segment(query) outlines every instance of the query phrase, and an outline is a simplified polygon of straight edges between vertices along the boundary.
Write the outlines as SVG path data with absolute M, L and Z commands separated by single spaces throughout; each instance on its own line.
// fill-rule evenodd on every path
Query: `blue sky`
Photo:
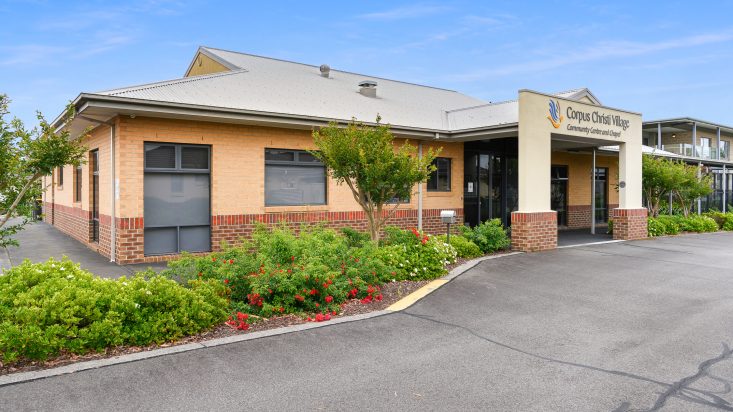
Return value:
M 622 1 L 588 2 L 569 0 L 560 2 L 470 1 L 413 2 L 381 1 L 214 2 L 158 0 L 115 2 L 37 1 L 0 1 L 0 92 L 12 97 L 11 112 L 33 126 L 37 109 L 53 119 L 76 94 L 179 77 L 183 75 L 199 44 L 319 65 L 325 63 L 336 69 L 454 89 L 492 102 L 516 98 L 518 89 L 526 88 L 548 92 L 588 86 L 605 105 L 643 112 L 645 120 L 688 115 L 733 126 L 733 1 Z

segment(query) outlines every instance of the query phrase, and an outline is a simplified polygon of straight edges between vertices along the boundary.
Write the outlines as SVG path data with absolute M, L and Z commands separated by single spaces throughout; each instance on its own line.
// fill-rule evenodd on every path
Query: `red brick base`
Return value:
M 301 212 L 211 216 L 211 237 L 212 251 L 220 250 L 222 243 L 237 244 L 243 238 L 249 237 L 258 223 L 273 224 L 284 222 L 290 227 L 297 230 L 304 223 L 309 224 L 324 223 L 326 227 L 335 228 L 350 227 L 362 231 L 367 231 L 367 220 L 364 211 L 351 212 Z M 100 215 L 100 242 L 91 242 L 91 226 L 89 212 L 57 205 L 53 215 L 50 204 L 45 204 L 45 219 L 62 231 L 81 241 L 89 247 L 106 257 L 110 257 L 111 219 L 106 215 Z M 116 218 L 116 228 L 115 259 L 118 264 L 149 263 L 172 260 L 180 255 L 144 256 L 144 218 L 138 218 Z M 423 228 L 427 233 L 438 234 L 445 233 L 446 227 L 440 220 L 440 209 L 423 210 Z M 405 209 L 397 212 L 389 221 L 389 225 L 407 228 L 417 227 L 417 210 Z M 463 209 L 454 209 L 457 216 L 455 227 L 463 224 Z M 54 215 L 54 223 L 50 222 Z
M 647 224 L 647 217 L 648 213 L 646 208 L 640 209 L 612 209 L 613 229 L 613 238 L 617 240 L 626 240 L 643 239 L 648 237 Z
M 512 249 L 520 251 L 530 252 L 554 249 L 557 247 L 557 213 L 553 211 L 549 212 L 524 212 L 518 211 L 512 213 L 511 218 L 512 222 L 511 237 Z

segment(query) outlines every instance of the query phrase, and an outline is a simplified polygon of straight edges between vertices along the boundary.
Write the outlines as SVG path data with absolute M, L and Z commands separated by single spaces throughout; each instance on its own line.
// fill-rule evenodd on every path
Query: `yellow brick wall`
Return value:
M 119 119 L 118 141 L 120 192 L 118 217 L 142 217 L 144 209 L 144 142 L 164 142 L 211 145 L 212 161 L 211 193 L 212 215 L 232 215 L 292 211 L 328 211 L 332 212 L 360 210 L 347 186 L 339 185 L 329 178 L 327 206 L 289 206 L 265 207 L 264 168 L 264 148 L 300 149 L 305 150 L 314 148 L 310 131 L 290 129 L 162 119 L 124 117 Z M 423 209 L 440 208 L 462 208 L 463 143 L 429 143 L 443 148 L 442 156 L 452 158 L 452 191 L 448 193 L 430 193 L 424 188 Z M 413 196 L 410 204 L 402 207 L 417 208 L 417 196 Z M 405 139 L 398 139 L 398 144 L 402 143 Z
M 591 205 L 592 154 L 584 153 L 552 152 L 552 165 L 563 165 L 568 166 L 568 206 Z M 596 167 L 608 167 L 608 201 L 609 205 L 618 205 L 618 192 L 615 187 L 618 181 L 618 155 L 609 156 L 601 155 L 597 155 L 596 160 Z
M 85 146 L 87 150 L 85 157 L 85 162 L 82 166 L 82 197 L 81 202 L 74 202 L 74 193 L 75 189 L 74 182 L 74 166 L 68 165 L 63 168 L 64 180 L 63 186 L 55 185 L 54 199 L 56 204 L 71 207 L 80 208 L 86 211 L 90 211 L 91 186 L 90 188 L 91 168 L 89 161 L 89 151 L 99 149 L 100 189 L 100 214 L 110 215 L 110 205 L 111 199 L 110 186 L 110 155 L 109 146 L 110 126 L 103 125 L 93 129 L 88 137 L 82 140 L 81 144 Z M 43 198 L 47 202 L 51 202 L 52 190 L 50 185 L 51 181 L 50 176 L 45 178 L 45 183 L 48 185 Z M 58 182 L 57 171 L 54 171 L 55 182 Z

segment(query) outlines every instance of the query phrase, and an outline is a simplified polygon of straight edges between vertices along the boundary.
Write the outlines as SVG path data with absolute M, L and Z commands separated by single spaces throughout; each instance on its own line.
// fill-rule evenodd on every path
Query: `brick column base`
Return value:
M 647 217 L 648 213 L 646 208 L 636 209 L 617 209 L 612 209 L 613 229 L 613 238 L 617 240 L 626 240 L 643 239 L 648 237 L 647 224 Z
M 511 242 L 513 250 L 529 252 L 540 251 L 554 249 L 557 247 L 557 212 L 553 211 L 547 212 L 524 212 L 519 211 L 512 212 L 511 219 L 512 223 L 511 232 Z

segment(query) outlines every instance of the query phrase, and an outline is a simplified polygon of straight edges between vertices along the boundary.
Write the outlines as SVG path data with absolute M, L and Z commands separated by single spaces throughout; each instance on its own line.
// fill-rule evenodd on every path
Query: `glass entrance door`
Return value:
M 608 198 L 607 194 L 608 188 L 607 180 L 608 168 L 596 168 L 595 177 L 595 212 L 594 214 L 596 223 L 606 223 L 608 220 Z
M 567 226 L 567 194 L 568 172 L 567 166 L 551 166 L 551 209 L 557 212 L 557 222 L 558 226 Z

